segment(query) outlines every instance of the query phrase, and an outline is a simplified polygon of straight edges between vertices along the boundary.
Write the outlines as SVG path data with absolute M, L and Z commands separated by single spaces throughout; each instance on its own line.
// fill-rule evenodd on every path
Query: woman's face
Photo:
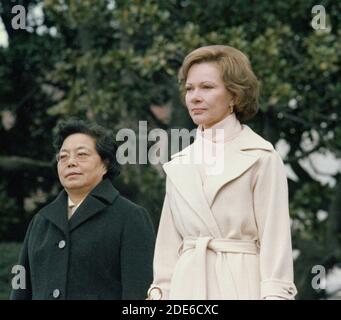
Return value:
M 192 65 L 188 72 L 185 87 L 186 92 L 185 97 L 186 105 L 193 122 L 198 125 L 202 125 L 205 129 L 211 127 L 222 120 L 230 114 L 232 110 L 230 106 L 233 102 L 233 96 L 226 88 L 219 71 L 217 64 L 213 62 L 206 62 Z
M 84 195 L 91 191 L 102 179 L 107 170 L 101 158 L 97 152 L 95 146 L 95 142 L 93 138 L 85 134 L 79 133 L 72 134 L 65 139 L 58 155 L 58 166 L 57 164 L 59 179 L 66 191 L 76 192 Z

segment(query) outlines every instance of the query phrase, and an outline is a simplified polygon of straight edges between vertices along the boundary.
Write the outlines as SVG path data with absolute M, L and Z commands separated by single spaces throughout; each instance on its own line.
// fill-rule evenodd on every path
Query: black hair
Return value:
M 80 133 L 85 134 L 91 137 L 95 140 L 95 147 L 97 152 L 101 158 L 107 169 L 107 173 L 103 177 L 103 179 L 106 178 L 112 179 L 120 173 L 118 163 L 116 157 L 117 146 L 114 141 L 114 138 L 112 132 L 97 124 L 92 122 L 88 122 L 81 120 L 75 119 L 71 119 L 66 121 L 59 124 L 57 128 L 57 133 L 54 140 L 54 147 L 57 154 L 60 150 L 65 139 L 69 136 L 73 134 Z

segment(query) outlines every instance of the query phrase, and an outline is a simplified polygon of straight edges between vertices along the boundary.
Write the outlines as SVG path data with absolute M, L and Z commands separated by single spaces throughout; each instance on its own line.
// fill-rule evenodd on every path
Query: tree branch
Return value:
M 51 162 L 37 160 L 24 157 L 14 156 L 0 156 L 0 170 L 7 173 L 12 172 L 28 172 L 45 176 L 50 176 L 54 175 L 53 166 Z

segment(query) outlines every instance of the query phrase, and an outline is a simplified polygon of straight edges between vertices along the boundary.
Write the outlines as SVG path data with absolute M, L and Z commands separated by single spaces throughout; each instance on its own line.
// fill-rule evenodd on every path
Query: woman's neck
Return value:
M 201 124 L 198 128 L 198 133 L 203 139 L 208 140 L 215 143 L 225 143 L 229 141 L 234 139 L 241 131 L 242 127 L 240 123 L 235 114 L 236 113 L 232 113 L 220 121 L 209 128 L 205 130 Z
M 88 192 L 81 192 L 77 190 L 77 192 L 76 192 L 73 190 L 66 190 L 67 193 L 72 202 L 76 205 L 83 201 L 88 194 Z

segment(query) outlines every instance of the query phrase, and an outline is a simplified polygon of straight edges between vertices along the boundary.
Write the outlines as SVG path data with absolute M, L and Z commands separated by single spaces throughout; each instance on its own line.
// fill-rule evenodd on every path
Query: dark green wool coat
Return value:
M 69 221 L 67 217 L 67 193 L 63 190 L 54 201 L 40 210 L 31 221 L 24 241 L 19 260 L 19 264 L 26 268 L 26 289 L 20 289 L 12 290 L 11 299 L 145 299 L 148 288 L 152 280 L 152 265 L 155 235 L 151 220 L 146 210 L 121 196 L 108 179 L 103 179 L 92 191 L 81 204 Z

